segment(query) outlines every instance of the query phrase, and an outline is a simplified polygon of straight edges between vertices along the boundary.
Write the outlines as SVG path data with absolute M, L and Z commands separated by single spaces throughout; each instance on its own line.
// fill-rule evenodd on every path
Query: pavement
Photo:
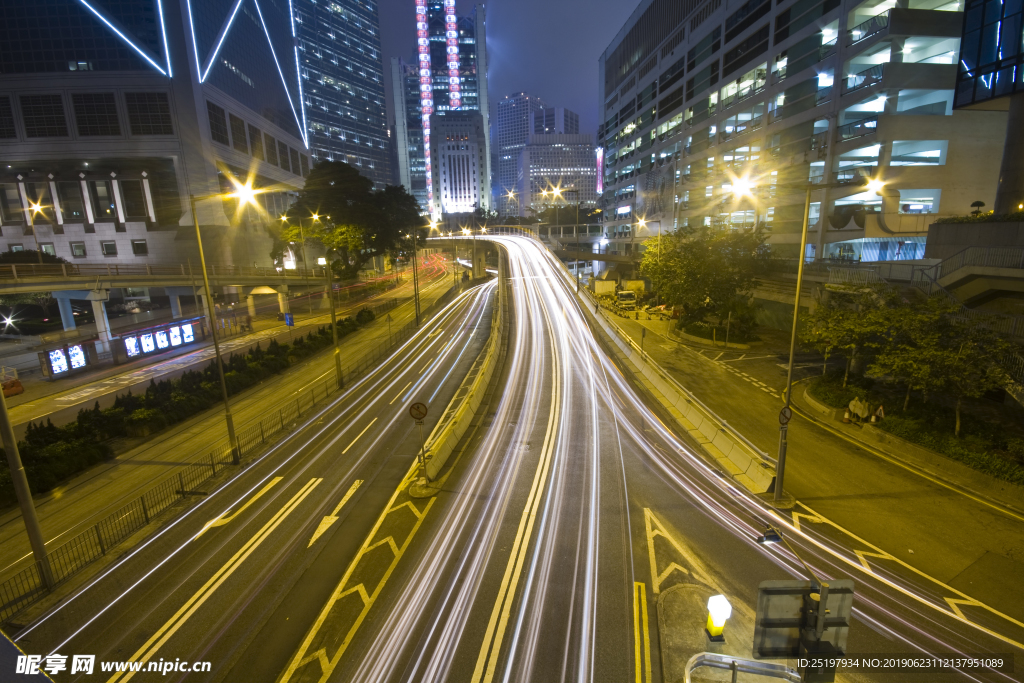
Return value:
M 102 519 L 184 464 L 208 453 L 227 453 L 228 443 L 222 405 L 218 406 L 147 438 L 127 441 L 128 448 L 115 448 L 115 458 L 93 467 L 47 493 L 35 496 L 36 510 L 47 546 L 55 547 Z M 334 372 L 333 356 L 328 350 L 233 397 L 232 410 L 238 433 L 284 403 L 290 401 Z M 20 512 L 15 507 L 0 514 L 0 579 L 6 578 L 26 564 L 30 550 Z M 355 361 L 386 340 L 389 328 L 386 319 L 378 319 L 342 340 L 343 362 Z M 451 279 L 441 272 L 421 289 L 422 308 L 428 306 L 451 287 Z M 407 296 L 397 308 L 391 311 L 391 327 L 396 331 L 415 318 L 411 297 Z M 255 342 L 251 338 L 245 348 Z

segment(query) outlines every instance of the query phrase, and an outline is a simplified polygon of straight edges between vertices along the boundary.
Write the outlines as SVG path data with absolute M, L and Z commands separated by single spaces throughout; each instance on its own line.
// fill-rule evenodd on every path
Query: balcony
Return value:
M 877 132 L 878 120 L 878 116 L 874 116 L 841 126 L 837 130 L 837 138 L 840 142 L 857 138 L 872 134 Z
M 843 82 L 842 93 L 843 95 L 879 84 L 882 80 L 884 76 L 887 64 L 878 64 L 858 73 L 849 75 Z
M 837 36 L 829 41 L 824 43 L 819 47 L 818 56 L 819 62 L 835 54 L 839 37 Z
M 867 20 L 848 30 L 847 46 L 853 45 L 869 38 L 885 30 L 889 27 L 889 19 L 890 11 L 886 11 Z

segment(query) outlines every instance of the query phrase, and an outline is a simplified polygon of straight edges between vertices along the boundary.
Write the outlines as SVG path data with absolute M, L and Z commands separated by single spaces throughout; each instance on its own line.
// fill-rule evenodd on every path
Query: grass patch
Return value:
M 1018 485 L 1024 485 L 1024 434 L 1021 427 L 1021 411 L 1016 408 L 982 400 L 965 403 L 960 438 L 954 435 L 955 418 L 954 407 L 942 397 L 934 397 L 927 404 L 915 393 L 906 412 L 902 411 L 903 391 L 896 387 L 863 378 L 851 378 L 846 387 L 842 386 L 843 373 L 835 373 L 812 380 L 808 388 L 810 394 L 815 400 L 835 408 L 844 408 L 856 397 L 876 406 L 880 403 L 886 406 L 886 419 L 875 426 L 893 435 L 946 456 L 976 470 Z

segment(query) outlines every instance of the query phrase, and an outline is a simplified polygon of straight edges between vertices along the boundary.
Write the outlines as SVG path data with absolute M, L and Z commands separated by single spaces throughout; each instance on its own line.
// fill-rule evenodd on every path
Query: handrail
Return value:
M 943 260 L 937 266 L 937 280 L 963 267 L 968 266 L 999 267 L 1003 268 L 1024 269 L 1024 247 L 988 247 L 970 246 Z
M 837 130 L 839 140 L 843 141 L 870 134 L 877 132 L 878 116 L 872 116 L 840 126 Z
M 873 36 L 888 27 L 889 23 L 889 11 L 887 11 L 872 17 L 848 30 L 848 36 L 850 40 L 849 46 Z
M 876 65 L 857 73 L 847 76 L 842 87 L 842 93 L 845 94 L 868 87 L 875 85 L 883 80 L 886 63 Z
M 747 673 L 766 677 L 782 679 L 791 683 L 801 683 L 802 679 L 798 671 L 782 664 L 726 655 L 718 653 L 704 652 L 693 655 L 686 664 L 684 675 L 684 683 L 691 683 L 691 676 L 694 669 L 703 667 L 720 669 L 732 672 L 732 682 L 736 683 L 738 673 Z
M 128 276 L 202 278 L 198 266 L 191 268 L 187 264 L 171 265 L 127 265 L 113 263 L 109 264 L 0 264 L 0 280 L 18 280 L 34 277 L 59 278 L 84 278 Z M 286 269 L 278 270 L 273 267 L 251 267 L 213 264 L 208 270 L 210 277 L 268 277 L 290 279 L 324 279 L 325 268 L 305 269 Z

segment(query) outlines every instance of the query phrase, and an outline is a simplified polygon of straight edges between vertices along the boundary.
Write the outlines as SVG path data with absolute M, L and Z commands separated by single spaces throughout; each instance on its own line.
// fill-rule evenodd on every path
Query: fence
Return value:
M 155 517 L 191 495 L 204 495 L 198 490 L 230 462 L 230 453 L 223 449 L 197 458 L 141 495 L 47 554 L 53 588 L 60 585 L 144 527 Z M 315 385 L 293 402 L 266 413 L 264 417 L 245 426 L 237 434 L 239 458 L 246 461 L 259 453 L 273 439 L 297 426 L 298 421 L 340 390 L 333 377 Z M 42 579 L 42 568 L 37 562 L 0 583 L 0 623 L 4 623 L 48 592 Z M 388 336 L 388 341 L 379 345 L 343 370 L 342 376 L 346 384 L 359 379 L 414 335 L 417 329 L 416 321 L 412 321 Z M 454 286 L 421 313 L 422 320 L 428 320 L 452 300 L 456 291 Z M 395 306 L 395 299 L 376 307 L 387 311 Z

